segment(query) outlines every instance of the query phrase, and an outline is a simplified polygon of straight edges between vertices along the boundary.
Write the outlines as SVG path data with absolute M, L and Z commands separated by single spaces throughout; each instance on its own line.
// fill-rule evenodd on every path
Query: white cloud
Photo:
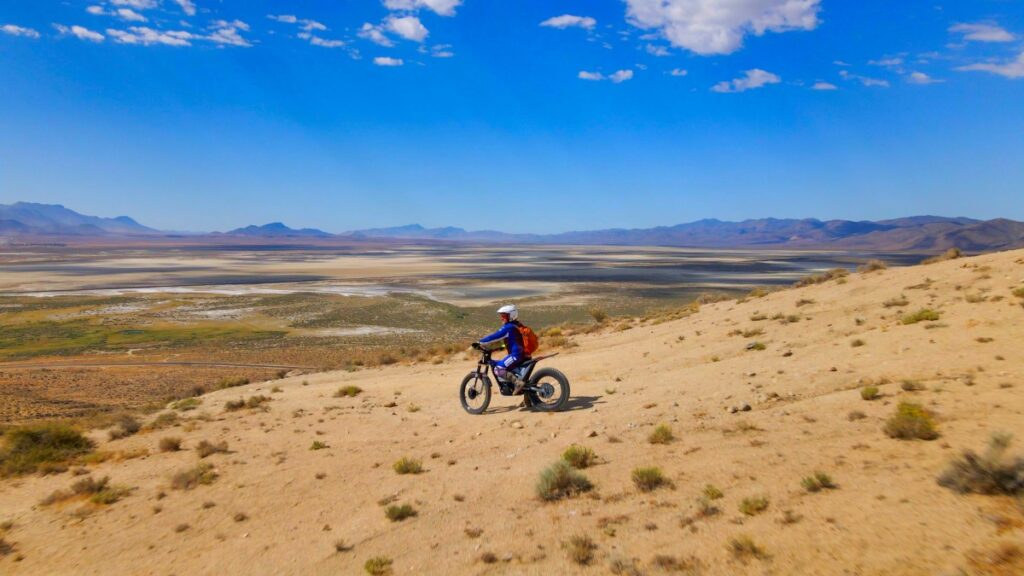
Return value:
M 846 70 L 840 70 L 839 73 L 844 80 L 851 80 L 860 82 L 863 85 L 867 87 L 883 87 L 887 88 L 891 85 L 887 80 L 877 79 L 854 74 L 853 74 Z
M 1015 40 L 1015 36 L 1006 30 L 997 25 L 981 23 L 961 23 L 948 28 L 951 33 L 963 34 L 963 40 L 981 42 L 1010 42 Z
M 147 27 L 131 27 L 125 30 L 106 29 L 107 34 L 116 42 L 123 44 L 148 46 L 152 45 L 183 46 L 191 46 L 191 40 L 197 39 L 195 35 L 186 31 L 169 31 L 157 30 Z
M 140 10 L 146 10 L 156 8 L 158 4 L 158 0 L 110 0 L 111 4 L 118 6 L 123 6 Z
M 591 81 L 600 81 L 609 80 L 617 84 L 627 81 L 633 78 L 634 74 L 633 70 L 619 70 L 608 76 L 606 76 L 599 72 L 580 71 L 577 76 L 579 79 Z
M 630 80 L 635 76 L 633 70 L 619 70 L 612 74 L 609 78 L 612 82 L 618 84 Z
M 359 37 L 370 40 L 375 43 L 382 46 L 389 47 L 393 46 L 394 44 L 391 40 L 384 35 L 380 27 L 369 23 L 364 23 L 358 34 Z
M 411 41 L 421 42 L 428 36 L 429 32 L 425 26 L 421 23 L 418 17 L 412 16 L 402 16 L 404 17 L 389 16 L 384 22 L 384 27 L 395 34 Z
M 831 83 L 822 81 L 818 81 L 812 86 L 812 90 L 823 91 L 831 91 L 838 90 L 837 86 Z
M 302 32 L 298 34 L 299 38 L 307 41 L 312 45 L 327 48 L 336 48 L 345 46 L 345 41 L 330 39 L 325 39 L 307 32 Z
M 540 26 L 564 29 L 571 27 L 576 27 L 591 30 L 595 27 L 597 23 L 595 19 L 591 17 L 584 17 L 567 14 L 550 18 L 540 23 Z
M 749 32 L 759 36 L 767 32 L 784 32 L 794 30 L 813 30 L 819 23 L 820 0 L 626 0 L 629 23 L 644 29 L 657 29 L 671 44 L 704 55 L 733 53 L 742 46 L 744 38 Z
M 70 27 L 59 24 L 53 24 L 54 28 L 62 35 L 71 35 L 81 40 L 96 42 L 102 42 L 105 38 L 101 33 L 93 31 L 82 26 L 74 25 Z
M 437 58 L 449 58 L 454 57 L 455 53 L 451 50 L 452 46 L 448 44 L 442 44 L 440 45 L 436 45 L 431 48 L 431 56 Z
M 104 7 L 98 5 L 94 5 L 86 8 L 86 10 L 89 14 L 96 15 L 105 15 Z
M 897 68 L 901 67 L 904 62 L 902 57 L 888 57 L 877 60 L 872 60 L 867 63 L 871 65 L 889 68 Z
M 427 8 L 440 15 L 445 16 L 455 16 L 455 10 L 462 2 L 462 0 L 384 0 L 384 6 L 390 10 L 397 10 L 414 11 L 423 8 Z
M 131 9 L 127 8 L 122 8 L 117 10 L 116 11 L 116 15 L 123 20 L 133 22 L 144 22 L 148 20 L 141 14 Z
M 324 31 L 328 30 L 327 26 L 321 23 L 314 20 L 303 19 L 300 22 L 303 29 L 307 31 Z
M 242 36 L 239 31 L 250 31 L 249 24 L 239 20 L 230 21 L 218 20 L 209 25 L 212 31 L 205 39 L 221 45 L 228 45 L 242 47 L 250 47 L 253 45 Z
M 405 63 L 402 59 L 389 57 L 375 57 L 373 61 L 375 65 L 379 66 L 388 67 L 394 67 L 401 66 Z
M 668 72 L 670 75 L 676 77 L 683 77 L 688 75 L 688 71 L 686 69 L 676 68 Z
M 735 79 L 731 81 L 722 81 L 712 87 L 712 91 L 722 93 L 730 93 L 743 92 L 748 90 L 761 88 L 767 85 L 781 83 L 781 78 L 775 74 L 759 69 L 752 69 L 746 71 L 743 77 Z
M 960 71 L 981 71 L 999 75 L 1011 79 L 1017 79 L 1024 78 L 1024 50 L 1015 59 L 1002 63 L 979 63 L 956 68 Z
M 29 38 L 38 39 L 40 36 L 39 32 L 33 29 L 10 24 L 6 24 L 1 26 L 0 27 L 0 32 L 13 36 L 25 37 Z
M 944 81 L 936 79 L 925 73 L 914 71 L 907 76 L 907 81 L 912 84 L 925 85 L 939 83 Z
M 192 0 L 174 0 L 175 3 L 179 5 L 184 13 L 188 16 L 194 16 L 196 13 L 196 6 Z
M 668 49 L 663 46 L 655 45 L 651 44 L 647 44 L 645 48 L 647 53 L 657 57 L 666 57 L 670 55 Z
M 298 18 L 294 15 L 267 15 L 267 18 L 273 20 L 283 23 L 291 24 L 295 24 L 298 22 Z

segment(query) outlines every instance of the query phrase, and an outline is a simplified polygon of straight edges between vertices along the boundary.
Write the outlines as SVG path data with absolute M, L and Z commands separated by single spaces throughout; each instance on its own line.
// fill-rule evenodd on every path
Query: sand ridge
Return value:
M 929 574 L 984 573 L 975 559 L 1001 544 L 1024 545 L 1022 509 L 1006 497 L 960 496 L 937 485 L 935 478 L 963 448 L 981 449 L 995 430 L 1016 434 L 1015 453 L 1024 452 L 1024 306 L 1010 291 L 1024 284 L 1024 250 L 853 275 L 845 280 L 708 305 L 686 318 L 575 338 L 580 345 L 550 361 L 572 380 L 574 398 L 568 411 L 551 415 L 520 410 L 511 399 L 498 396 L 485 416 L 467 416 L 458 405 L 457 385 L 474 360 L 456 357 L 438 366 L 405 366 L 301 376 L 206 394 L 186 425 L 112 441 L 96 431 L 102 449 L 125 452 L 148 449 L 148 456 L 90 466 L 90 474 L 133 489 L 127 498 L 82 516 L 77 505 L 41 506 L 43 497 L 74 482 L 71 474 L 5 480 L 0 487 L 0 520 L 14 522 L 7 538 L 19 553 L 0 558 L 0 572 L 14 574 L 359 574 L 371 557 L 390 557 L 395 574 L 602 574 L 629 565 L 642 574 L 663 574 L 654 556 L 671 555 L 691 562 L 705 574 Z M 593 448 L 600 463 L 584 472 L 597 488 L 590 495 L 544 504 L 533 493 L 539 473 L 573 443 Z M 885 420 L 905 398 L 936 412 L 941 437 L 931 442 L 892 440 L 881 431 Z M 170 489 L 170 476 L 201 461 L 193 449 L 200 440 L 227 441 L 230 452 L 207 457 L 219 476 L 212 484 L 185 491 Z M 629 474 L 637 466 L 660 466 L 674 486 L 644 494 L 634 487 Z M 574 535 L 589 535 L 597 546 L 591 567 L 573 564 L 562 544 Z M 728 549 L 730 540 L 745 535 L 765 551 L 762 559 L 737 560 Z M 709 482 L 723 491 L 714 516 L 698 517 L 698 497 Z M 272 398 L 265 410 L 223 411 L 224 402 L 261 394 Z M 799 481 L 816 470 L 829 473 L 838 488 L 809 494 Z M 385 519 L 383 503 L 411 504 L 419 515 L 397 523 Z M 403 455 L 423 460 L 423 474 L 397 475 L 390 466 Z M 650 445 L 646 437 L 660 422 L 670 425 L 677 439 L 668 445 Z M 899 318 L 924 307 L 940 312 L 939 321 L 904 325 Z M 768 498 L 767 510 L 751 517 L 738 512 L 742 499 L 756 496 Z M 182 437 L 184 451 L 160 454 L 156 444 L 165 436 Z M 881 399 L 865 402 L 858 389 L 880 381 Z M 335 391 L 350 384 L 364 389 L 357 397 L 334 398 Z M 903 391 L 901 381 L 915 380 L 924 390 Z M 746 403 L 753 409 L 732 414 L 728 408 Z M 905 297 L 906 306 L 883 305 Z

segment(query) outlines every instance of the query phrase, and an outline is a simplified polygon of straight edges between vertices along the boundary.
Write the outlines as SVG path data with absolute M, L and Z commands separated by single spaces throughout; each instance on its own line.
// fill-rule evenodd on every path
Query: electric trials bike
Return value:
M 500 394 L 504 396 L 513 396 L 515 387 L 514 379 L 517 375 L 526 382 L 520 394 L 524 396 L 525 406 L 542 411 L 558 411 L 564 407 L 570 396 L 570 385 L 566 376 L 557 369 L 549 368 L 535 369 L 538 363 L 557 354 L 531 358 L 509 372 L 507 380 L 498 377 L 491 362 L 492 353 L 503 345 L 500 341 L 492 344 L 473 343 L 473 347 L 482 353 L 475 370 L 471 372 L 462 380 L 460 388 L 460 399 L 462 406 L 468 413 L 476 415 L 484 413 L 488 407 L 492 397 L 492 381 L 490 375 L 497 381 Z

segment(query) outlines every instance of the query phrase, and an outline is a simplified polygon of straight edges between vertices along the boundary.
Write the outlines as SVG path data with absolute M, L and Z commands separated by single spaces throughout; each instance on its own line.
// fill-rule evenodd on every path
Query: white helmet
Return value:
M 510 320 L 514 321 L 518 319 L 518 310 L 516 306 L 512 304 L 508 304 L 510 305 L 505 305 L 498 309 L 496 313 L 503 314 L 508 314 Z

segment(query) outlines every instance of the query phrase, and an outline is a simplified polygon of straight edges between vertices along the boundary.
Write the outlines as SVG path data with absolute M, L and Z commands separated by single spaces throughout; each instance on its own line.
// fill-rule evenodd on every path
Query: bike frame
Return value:
M 477 374 L 481 376 L 485 376 L 490 372 L 494 380 L 498 385 L 502 395 L 511 395 L 514 385 L 503 382 L 497 375 L 492 364 L 492 357 L 493 351 L 489 350 L 481 350 L 481 356 L 477 366 Z M 523 387 L 524 392 L 536 392 L 539 390 L 529 383 L 535 368 L 540 361 L 554 356 L 555 354 L 529 359 L 526 373 L 523 376 L 523 380 L 528 383 Z

